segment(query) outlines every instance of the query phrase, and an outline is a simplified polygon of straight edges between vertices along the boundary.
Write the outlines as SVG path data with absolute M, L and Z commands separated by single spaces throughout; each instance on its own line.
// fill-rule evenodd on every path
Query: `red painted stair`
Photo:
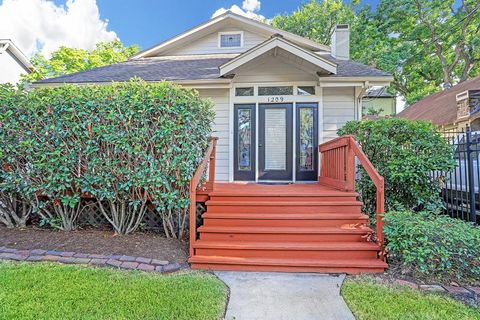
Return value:
M 369 227 L 369 217 L 361 212 L 361 202 L 357 201 L 355 192 L 340 191 L 317 184 L 273 185 L 268 186 L 255 184 L 215 184 L 215 191 L 208 195 L 207 210 L 203 215 L 203 225 L 198 228 L 199 238 L 193 245 L 193 255 L 189 261 L 194 269 L 266 271 L 354 273 L 373 272 L 383 272 L 388 265 L 379 258 L 380 246 L 370 241 L 372 231 Z

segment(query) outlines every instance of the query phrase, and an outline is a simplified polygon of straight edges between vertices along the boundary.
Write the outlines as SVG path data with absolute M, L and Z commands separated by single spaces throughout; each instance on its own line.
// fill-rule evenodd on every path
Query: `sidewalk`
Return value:
M 268 273 L 246 272 L 233 272 L 219 271 L 214 273 L 230 287 L 230 298 L 225 319 L 230 320 L 254 320 L 258 319 L 267 320 L 271 319 L 280 320 L 308 320 L 312 319 L 331 320 L 355 320 L 340 294 L 340 289 L 345 275 L 335 275 L 291 273 Z

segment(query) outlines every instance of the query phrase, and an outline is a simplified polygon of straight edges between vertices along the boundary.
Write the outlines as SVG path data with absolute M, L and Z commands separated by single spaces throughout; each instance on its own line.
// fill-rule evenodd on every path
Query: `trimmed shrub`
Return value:
M 420 210 L 424 209 L 435 210 L 443 206 L 440 196 L 440 183 L 430 176 L 433 171 L 448 170 L 454 167 L 453 149 L 437 131 L 431 123 L 423 121 L 412 121 L 404 119 L 389 118 L 385 119 L 360 121 L 351 121 L 338 131 L 338 135 L 354 135 L 362 149 L 375 167 L 385 180 L 386 211 L 393 210 Z M 375 213 L 376 190 L 368 175 L 362 168 L 357 184 L 357 188 L 364 203 L 365 211 L 371 214 Z
M 447 280 L 451 279 L 474 280 L 478 281 L 480 277 L 480 228 L 466 222 L 443 215 L 424 212 L 400 211 L 400 212 L 387 212 L 384 217 L 388 256 L 393 264 L 398 264 L 404 273 L 409 273 L 413 275 L 423 275 Z
M 200 99 L 196 91 L 166 83 L 148 84 L 139 80 L 132 80 L 127 83 L 116 83 L 106 86 L 67 86 L 37 89 L 28 93 L 18 92 L 12 93 L 12 88 L 3 87 L 0 104 L 7 114 L 1 118 L 0 135 L 1 142 L 10 146 L 0 156 L 0 163 L 9 168 L 0 170 L 2 188 L 5 192 L 14 187 L 13 181 L 25 183 L 29 186 L 19 191 L 44 220 L 61 219 L 61 229 L 71 230 L 85 206 L 80 202 L 82 194 L 89 194 L 95 197 L 105 218 L 109 221 L 117 233 L 125 234 L 136 230 L 149 207 L 162 216 L 165 232 L 170 237 L 182 237 L 186 226 L 189 181 L 207 147 L 214 115 L 211 101 Z M 17 102 L 7 103 L 1 99 L 4 95 L 10 97 L 14 95 Z
M 0 85 L 0 141 L 2 142 L 0 150 L 0 156 L 3 160 L 0 170 L 0 223 L 5 224 L 8 228 L 19 227 L 25 227 L 26 222 L 30 215 L 32 210 L 31 203 L 26 198 L 33 200 L 32 194 L 29 190 L 29 178 L 25 175 L 27 168 L 27 164 L 25 160 L 25 154 L 20 153 L 20 149 L 25 146 L 21 145 L 15 130 L 10 130 L 11 127 L 17 127 L 20 121 L 26 117 L 24 110 L 16 110 L 17 106 L 25 103 L 26 97 L 22 91 L 17 90 L 9 84 Z

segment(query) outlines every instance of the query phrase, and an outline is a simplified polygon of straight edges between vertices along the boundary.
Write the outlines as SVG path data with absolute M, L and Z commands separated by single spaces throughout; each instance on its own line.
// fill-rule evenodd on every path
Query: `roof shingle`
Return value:
M 195 57 L 173 57 L 147 58 L 137 59 L 80 72 L 39 81 L 35 84 L 72 83 L 95 83 L 99 82 L 126 81 L 134 77 L 139 77 L 146 81 L 159 81 L 166 80 L 170 81 L 187 80 L 207 80 L 220 78 L 219 67 L 234 58 L 220 55 L 219 56 Z M 331 56 L 322 56 L 337 64 L 337 74 L 328 77 L 359 77 L 364 76 L 368 77 L 375 76 L 386 77 L 391 75 L 382 71 L 351 60 L 340 60 L 336 59 Z

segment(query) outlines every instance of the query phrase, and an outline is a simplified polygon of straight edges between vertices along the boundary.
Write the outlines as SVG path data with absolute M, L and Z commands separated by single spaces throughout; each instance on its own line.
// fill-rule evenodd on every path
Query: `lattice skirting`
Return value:
M 92 199 L 82 199 L 82 207 L 84 208 L 77 222 L 79 226 L 84 227 L 88 226 L 97 228 L 100 227 L 107 227 L 111 225 L 109 223 L 102 213 L 96 200 Z M 160 215 L 154 208 L 150 207 L 147 211 L 140 226 L 141 230 L 164 232 L 162 220 Z M 201 216 L 206 210 L 204 203 L 197 203 L 197 224 L 198 226 L 202 224 L 202 220 Z M 106 205 L 105 211 L 108 210 Z M 187 214 L 187 220 L 188 218 L 188 212 Z

